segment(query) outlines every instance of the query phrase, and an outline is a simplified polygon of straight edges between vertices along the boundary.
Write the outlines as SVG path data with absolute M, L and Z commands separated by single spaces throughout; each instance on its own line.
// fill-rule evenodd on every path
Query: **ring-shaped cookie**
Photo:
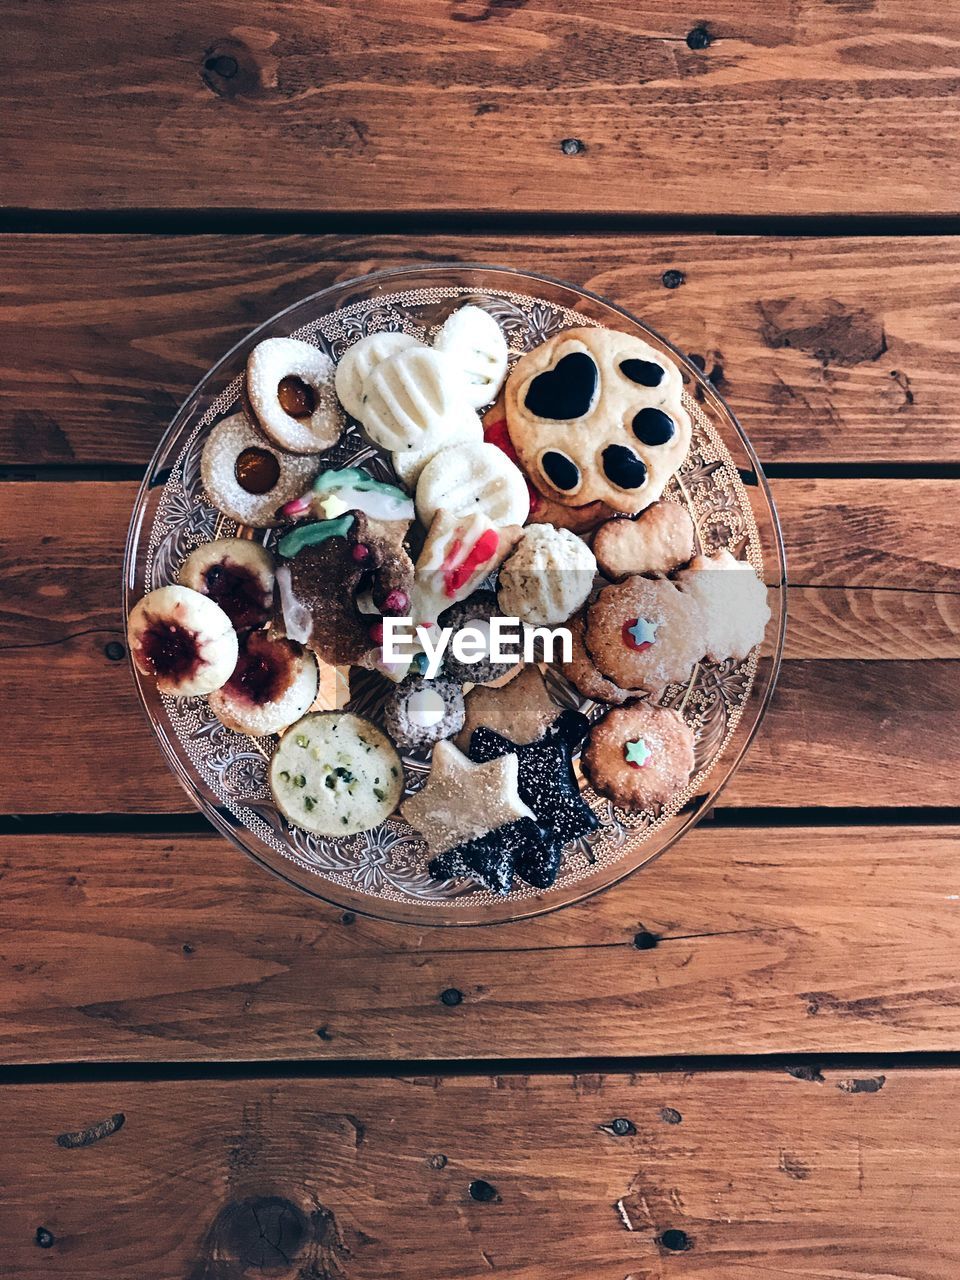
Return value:
M 324 452 L 338 442 L 345 426 L 345 418 L 335 391 L 335 366 L 327 355 L 312 344 L 291 338 L 270 338 L 258 344 L 248 358 L 246 372 L 246 393 L 250 408 L 260 428 L 276 447 L 291 453 L 307 455 Z
M 204 487 L 213 504 L 226 515 L 243 524 L 258 527 L 272 527 L 280 523 L 279 508 L 303 493 L 320 469 L 321 461 L 318 456 L 292 455 L 276 449 L 251 424 L 243 413 L 237 413 L 214 426 L 203 449 L 201 471 Z

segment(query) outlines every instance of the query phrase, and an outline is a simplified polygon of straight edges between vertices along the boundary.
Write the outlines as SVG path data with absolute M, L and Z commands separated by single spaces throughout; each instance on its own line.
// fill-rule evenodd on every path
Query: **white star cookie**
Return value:
M 534 818 L 533 812 L 520 800 L 518 789 L 518 756 L 512 753 L 485 763 L 474 763 L 447 740 L 434 745 L 430 775 L 426 785 L 416 794 L 405 801 L 401 808 L 402 817 L 423 835 L 432 854 L 436 855 L 522 818 Z

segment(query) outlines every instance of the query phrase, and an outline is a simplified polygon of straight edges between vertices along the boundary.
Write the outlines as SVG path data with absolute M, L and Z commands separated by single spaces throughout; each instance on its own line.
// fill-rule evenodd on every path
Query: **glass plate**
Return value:
M 772 615 L 763 646 L 744 663 L 699 664 L 686 686 L 669 686 L 660 701 L 679 709 L 696 734 L 696 770 L 687 787 L 662 808 L 633 814 L 620 810 L 582 783 L 584 795 L 602 823 L 595 834 L 568 847 L 554 887 L 542 892 L 521 884 L 504 899 L 468 882 L 436 882 L 427 874 L 425 845 L 398 816 L 362 835 L 330 840 L 288 825 L 272 804 L 265 769 L 277 739 L 251 739 L 226 729 L 211 713 L 204 698 L 165 697 L 134 669 L 139 695 L 171 769 L 189 795 L 214 826 L 263 866 L 304 891 L 351 910 L 419 925 L 461 925 L 515 920 L 567 905 L 611 885 L 659 855 L 702 816 L 734 771 L 763 717 L 778 671 L 786 617 L 784 549 L 773 500 L 755 454 L 730 409 L 693 364 L 659 335 L 623 310 L 586 291 L 546 278 L 497 267 L 446 265 L 389 270 L 332 286 L 290 307 L 250 334 L 211 369 L 183 404 L 155 454 L 136 500 L 125 552 L 123 598 L 125 614 L 146 591 L 175 581 L 182 561 L 196 546 L 219 537 L 248 536 L 270 543 L 276 535 L 240 528 L 209 505 L 200 480 L 200 455 L 210 425 L 238 406 L 242 371 L 252 346 L 270 335 L 309 338 L 337 359 L 357 338 L 387 328 L 427 338 L 449 312 L 467 301 L 482 306 L 496 318 L 507 337 L 512 359 L 566 327 L 597 324 L 635 334 L 677 361 L 685 377 L 685 402 L 694 424 L 690 455 L 664 495 L 688 507 L 697 530 L 698 550 L 712 552 L 725 547 L 754 566 L 768 585 Z M 375 471 L 389 466 L 352 426 L 325 460 L 333 467 L 367 459 Z M 369 675 L 351 686 L 351 708 L 376 718 L 377 701 L 389 686 Z M 556 700 L 598 719 L 605 709 L 582 699 L 558 672 L 546 672 Z M 408 757 L 405 761 L 407 787 L 414 791 L 425 779 L 427 760 Z

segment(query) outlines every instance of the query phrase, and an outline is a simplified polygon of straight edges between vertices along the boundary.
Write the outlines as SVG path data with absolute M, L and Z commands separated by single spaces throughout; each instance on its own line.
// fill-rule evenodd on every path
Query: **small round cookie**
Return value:
M 317 662 L 312 653 L 289 640 L 272 638 L 264 632 L 251 632 L 241 643 L 237 663 L 232 675 L 222 687 L 209 695 L 210 709 L 227 728 L 256 738 L 280 732 L 309 709 L 317 695 L 319 682 Z
M 450 357 L 426 347 L 414 346 L 401 351 L 377 364 L 364 382 L 364 399 L 360 420 L 370 439 L 381 447 L 392 452 L 423 449 L 442 438 L 446 424 L 461 414 L 469 415 L 472 411 L 465 401 L 462 383 L 457 366 Z
M 437 430 L 431 442 L 422 448 L 395 451 L 390 455 L 394 470 L 401 483 L 409 489 L 414 489 L 426 465 L 442 450 L 453 446 L 480 442 L 483 438 L 483 428 L 479 415 L 465 407 L 453 417 L 444 421 Z
M 584 625 L 583 615 L 578 615 L 569 621 L 572 644 L 570 661 L 559 664 L 560 669 L 573 686 L 583 697 L 599 702 L 611 704 L 621 704 L 635 695 L 631 692 L 620 688 L 601 674 L 585 648 L 583 639 Z
M 364 385 L 376 365 L 405 349 L 423 345 L 415 338 L 403 332 L 380 331 L 361 338 L 344 352 L 337 365 L 335 376 L 335 389 L 340 402 L 349 414 L 359 422 L 362 418 L 364 399 Z
M 139 672 L 154 678 L 161 693 L 176 696 L 192 696 L 208 694 L 222 686 L 235 668 L 238 652 L 238 638 L 229 618 L 222 608 L 207 596 L 182 585 L 171 585 L 151 591 L 133 607 L 127 623 L 127 644 L 132 659 Z
M 383 706 L 383 723 L 388 733 L 400 747 L 413 750 L 426 748 L 438 741 L 452 737 L 462 728 L 464 719 L 464 700 L 459 683 L 454 680 L 441 678 L 428 680 L 420 676 L 410 676 L 388 694 Z
M 403 792 L 404 780 L 401 760 L 393 744 L 375 724 L 350 712 L 313 712 L 293 724 L 284 735 L 269 765 L 269 784 L 279 811 L 292 823 L 309 831 L 328 836 L 347 836 L 376 827 L 396 809 Z
M 599 568 L 604 575 L 616 581 L 635 574 L 667 574 L 690 561 L 694 550 L 694 525 L 689 513 L 677 504 L 661 500 L 650 506 L 633 519 L 622 517 L 607 521 L 598 529 L 592 544 Z
M 437 511 L 442 510 L 458 517 L 480 511 L 497 527 L 522 524 L 529 513 L 529 498 L 526 483 L 520 470 L 493 444 L 478 442 L 452 446 L 441 450 L 426 464 L 417 482 L 416 495 L 417 513 L 422 524 L 428 528 Z
M 451 628 L 454 635 L 465 627 L 472 627 L 485 637 L 489 647 L 490 619 L 501 614 L 495 593 L 491 591 L 479 591 L 444 612 L 439 619 L 439 626 Z M 516 667 L 516 662 L 494 662 L 489 655 L 489 648 L 473 662 L 461 662 L 448 645 L 444 662 L 444 672 L 455 680 L 483 685 L 501 678 Z
M 503 615 L 516 617 L 533 626 L 551 626 L 564 622 L 582 606 L 589 596 L 596 570 L 595 556 L 585 542 L 570 531 L 547 524 L 533 524 L 526 527 L 522 541 L 501 566 L 498 582 L 498 601 Z
M 676 711 L 643 702 L 633 702 L 627 706 L 613 708 L 590 732 L 587 746 L 581 755 L 581 767 L 592 787 L 624 809 L 640 810 L 664 804 L 688 782 L 695 766 L 694 733 Z
M 524 468 L 537 487 L 560 505 L 583 506 L 599 499 L 617 511 L 635 514 L 657 499 L 688 452 L 692 425 L 682 402 L 682 377 L 677 366 L 642 340 L 610 330 L 583 327 L 562 331 L 522 357 L 507 379 L 506 412 L 510 436 Z
M 259 627 L 265 624 L 272 612 L 275 575 L 275 563 L 272 555 L 260 544 L 245 539 L 229 538 L 206 544 L 194 550 L 181 567 L 178 577 L 181 584 L 211 598 L 222 608 L 238 631 Z
M 466 398 L 473 408 L 479 409 L 495 399 L 507 374 L 508 362 L 508 349 L 506 340 L 494 317 L 482 308 L 468 304 L 449 315 L 434 338 L 434 349 L 448 354 L 456 363 L 464 378 Z
M 258 344 L 248 356 L 246 371 L 246 388 L 247 400 L 261 430 L 276 447 L 290 453 L 306 455 L 325 451 L 337 443 L 345 427 L 345 419 L 337 399 L 334 383 L 336 367 L 327 355 L 312 344 L 291 338 L 270 338 Z
M 303 493 L 319 470 L 321 464 L 319 456 L 298 456 L 277 450 L 254 428 L 242 412 L 221 421 L 212 429 L 204 447 L 201 460 L 201 473 L 204 487 L 212 503 L 226 515 L 244 525 L 263 528 L 276 526 L 281 520 L 280 507 Z
M 588 653 L 602 674 L 623 689 L 658 691 L 668 683 L 685 681 L 704 652 L 705 622 L 701 608 L 691 597 L 680 592 L 672 581 L 635 576 L 603 589 L 588 609 L 584 638 Z
M 771 613 L 767 598 L 767 588 L 748 563 L 739 561 L 726 549 L 712 556 L 697 556 L 676 578 L 679 589 L 698 603 L 705 619 L 704 647 L 707 658 L 715 663 L 731 659 L 741 661 L 762 641 Z

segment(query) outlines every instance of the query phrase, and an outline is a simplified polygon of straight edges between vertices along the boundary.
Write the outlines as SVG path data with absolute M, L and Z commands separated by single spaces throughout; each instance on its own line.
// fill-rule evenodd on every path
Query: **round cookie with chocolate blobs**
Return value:
M 633 576 L 618 584 L 605 587 L 589 607 L 584 636 L 586 648 L 601 674 L 623 689 L 658 691 L 669 683 L 687 681 L 696 662 L 703 656 L 705 643 L 705 624 L 702 610 L 695 600 L 681 592 L 671 580 Z
M 421 676 L 410 676 L 388 694 L 383 706 L 383 723 L 391 737 L 400 747 L 410 750 L 424 749 L 438 741 L 452 737 L 462 728 L 464 719 L 464 700 L 459 683 L 451 679 L 437 678 L 430 681 Z
M 444 661 L 444 673 L 457 681 L 484 685 L 501 678 L 517 666 L 516 662 L 494 662 L 489 655 L 490 620 L 501 614 L 495 593 L 491 591 L 478 591 L 465 600 L 454 605 L 440 616 L 439 623 L 440 627 L 449 627 L 454 635 L 464 627 L 474 627 L 487 641 L 487 649 L 473 662 L 460 661 L 453 652 L 451 645 L 447 648 Z
M 675 503 L 661 500 L 651 505 L 634 518 L 619 517 L 602 524 L 594 536 L 593 549 L 599 568 L 604 575 L 616 581 L 635 574 L 667 574 L 690 561 L 694 551 L 694 524 L 688 512 Z
M 695 766 L 694 733 L 676 711 L 643 702 L 634 702 L 626 706 L 611 709 L 602 721 L 592 727 L 587 746 L 581 755 L 581 767 L 592 787 L 624 809 L 641 810 L 667 803 L 689 780 Z
M 688 453 L 692 424 L 682 401 L 682 375 L 675 363 L 638 338 L 611 330 L 584 327 L 563 331 L 522 357 L 510 374 L 506 388 L 506 414 L 511 439 L 524 468 L 538 489 L 559 504 L 576 507 L 600 500 L 618 512 L 635 514 L 657 499 Z
M 275 448 L 254 427 L 243 413 L 237 413 L 215 424 L 205 444 L 201 459 L 201 474 L 205 491 L 213 504 L 224 514 L 242 524 L 259 528 L 275 527 L 282 519 L 280 508 L 303 493 L 320 469 L 321 461 L 317 455 L 294 455 Z
M 345 418 L 335 391 L 335 366 L 329 356 L 310 343 L 291 338 L 269 338 L 255 346 L 247 361 L 245 385 L 247 400 L 261 430 L 276 447 L 290 453 L 307 455 L 323 452 L 337 443 L 345 427 Z

